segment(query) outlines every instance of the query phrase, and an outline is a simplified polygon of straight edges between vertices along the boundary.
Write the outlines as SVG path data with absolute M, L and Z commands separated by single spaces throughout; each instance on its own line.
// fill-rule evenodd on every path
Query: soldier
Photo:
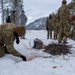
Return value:
M 54 34 L 54 39 L 57 39 L 58 35 L 59 27 L 58 14 L 56 14 L 53 18 L 53 24 L 52 22 L 53 26 L 52 24 L 53 28 Z
M 5 52 L 9 52 L 8 53 L 18 57 L 20 57 L 25 61 L 26 61 L 26 57 L 22 55 L 22 54 L 15 50 L 14 45 L 13 47 L 14 41 L 15 39 L 16 41 L 16 43 L 19 44 L 19 37 L 23 36 L 25 33 L 25 27 L 23 26 L 16 26 L 15 24 L 9 23 L 4 24 L 0 25 L 0 57 L 3 57 L 5 54 Z
M 71 28 L 70 23 L 70 9 L 71 9 L 75 6 L 75 2 L 72 2 L 67 5 L 66 6 L 67 1 L 65 0 L 62 1 L 62 5 L 58 10 L 58 15 L 60 23 L 60 28 L 59 33 L 58 42 L 61 43 L 64 35 L 65 38 L 68 31 L 69 33 L 70 30 L 70 26 Z M 66 43 L 67 42 L 67 38 L 66 37 L 66 41 L 62 41 Z
M 49 35 L 51 40 L 52 38 L 52 28 L 53 30 L 52 25 L 52 15 L 50 14 L 48 18 L 47 16 L 46 25 L 47 35 L 47 39 L 49 39 Z
M 67 33 L 67 37 L 69 37 L 73 40 L 75 41 L 75 16 L 74 14 L 71 18 L 71 28 L 70 32 Z
M 16 11 L 14 9 L 11 14 L 7 17 L 6 22 L 7 23 L 14 23 L 15 24 L 16 23 L 15 19 Z
M 25 26 L 27 22 L 28 19 L 26 15 L 25 14 L 24 10 L 22 10 L 21 13 L 20 17 L 21 25 Z M 25 39 L 25 35 L 20 38 Z
M 21 13 L 20 18 L 21 22 L 22 23 L 20 24 L 25 26 L 27 22 L 28 18 L 27 17 L 25 14 L 24 10 L 22 10 Z

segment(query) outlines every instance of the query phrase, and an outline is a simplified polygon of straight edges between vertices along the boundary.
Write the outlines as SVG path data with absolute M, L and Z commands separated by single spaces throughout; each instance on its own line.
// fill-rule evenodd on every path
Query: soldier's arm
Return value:
M 16 56 L 20 57 L 21 55 L 22 54 L 18 52 L 14 47 L 14 37 L 10 36 L 12 35 L 7 35 L 5 41 L 7 51 L 11 54 L 15 56 Z
M 66 6 L 70 9 L 73 9 L 71 8 L 75 7 L 75 1 L 70 3 Z
M 15 49 L 13 46 L 13 43 L 7 43 L 6 46 L 7 51 L 11 54 L 18 57 L 22 58 L 23 61 L 27 61 L 26 57 L 21 54 L 17 51 Z
M 6 48 L 9 53 L 15 56 L 20 57 L 22 55 L 17 51 L 16 51 L 14 47 L 12 46 L 14 45 L 9 44 L 5 46 L 7 47 Z

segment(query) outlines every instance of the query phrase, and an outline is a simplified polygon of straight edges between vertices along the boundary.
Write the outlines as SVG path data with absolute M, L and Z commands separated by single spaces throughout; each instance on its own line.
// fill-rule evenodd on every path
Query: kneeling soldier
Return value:
M 25 33 L 25 27 L 21 26 L 16 26 L 15 24 L 9 23 L 4 24 L 0 25 L 0 57 L 3 57 L 7 51 L 8 53 L 18 57 L 20 57 L 25 61 L 26 61 L 26 57 L 24 56 L 16 50 L 15 49 L 13 45 L 14 45 L 14 40 L 16 40 L 16 43 L 19 44 L 19 37 L 23 36 Z

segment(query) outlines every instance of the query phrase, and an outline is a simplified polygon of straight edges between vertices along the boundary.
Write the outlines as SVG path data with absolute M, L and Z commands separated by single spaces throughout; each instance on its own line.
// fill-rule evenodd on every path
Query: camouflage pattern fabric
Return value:
M 14 36 L 15 38 L 14 34 L 16 25 L 11 23 L 8 23 L 0 25 L 0 57 L 4 56 L 5 52 L 4 51 L 4 44 L 6 46 L 6 50 L 11 54 L 15 56 L 21 57 L 20 56 L 22 55 L 20 53 L 15 50 L 14 45 L 14 40 L 15 40 Z
M 57 39 L 58 35 L 59 28 L 60 26 L 59 27 L 58 15 L 56 14 L 53 18 L 53 23 L 52 21 L 53 26 L 52 24 L 53 28 L 54 34 L 54 39 Z
M 70 30 L 71 26 L 70 25 L 70 9 L 71 9 L 75 6 L 75 2 L 72 2 L 67 5 L 63 4 L 62 5 L 58 10 L 58 14 L 60 23 L 60 27 L 59 34 L 58 41 L 61 42 L 63 38 L 63 34 L 65 34 L 66 37 L 66 35 Z
M 47 17 L 46 23 L 47 35 L 48 40 L 50 35 L 50 39 L 52 39 L 52 32 L 53 28 L 52 23 L 52 19 L 50 19 Z
M 73 26 L 73 29 L 69 32 L 67 33 L 67 37 L 69 37 L 73 40 L 75 40 L 75 26 Z
M 72 38 L 75 42 L 75 26 L 71 32 L 70 31 L 71 36 L 71 40 Z

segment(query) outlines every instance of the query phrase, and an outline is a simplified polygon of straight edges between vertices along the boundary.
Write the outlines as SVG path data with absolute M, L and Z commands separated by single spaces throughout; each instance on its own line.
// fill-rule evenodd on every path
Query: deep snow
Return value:
M 33 30 L 31 31 L 27 31 L 26 34 L 26 39 L 20 39 L 20 43 L 17 45 L 14 41 L 14 46 L 17 50 L 17 51 L 21 52 L 24 56 L 26 56 L 28 61 L 27 62 L 23 61 L 21 60 L 23 59 L 14 56 L 10 54 L 8 55 L 3 56 L 5 57 L 0 58 L 0 75 L 75 75 L 75 41 L 74 41 L 70 39 L 68 39 L 68 45 L 72 45 L 71 52 L 72 50 L 72 54 L 70 54 L 63 56 L 64 55 L 58 56 L 52 56 L 50 54 L 44 53 L 42 50 L 44 49 L 38 50 L 37 48 L 37 50 L 32 48 L 33 46 L 33 40 L 36 38 L 38 38 L 42 40 L 45 46 L 46 45 L 47 45 L 52 42 L 52 41 L 57 42 L 57 40 L 46 39 L 46 36 L 47 34 L 45 30 L 43 30 L 37 31 Z M 43 56 L 50 56 L 52 57 L 50 58 L 43 58 Z M 31 59 L 33 60 L 30 60 Z

